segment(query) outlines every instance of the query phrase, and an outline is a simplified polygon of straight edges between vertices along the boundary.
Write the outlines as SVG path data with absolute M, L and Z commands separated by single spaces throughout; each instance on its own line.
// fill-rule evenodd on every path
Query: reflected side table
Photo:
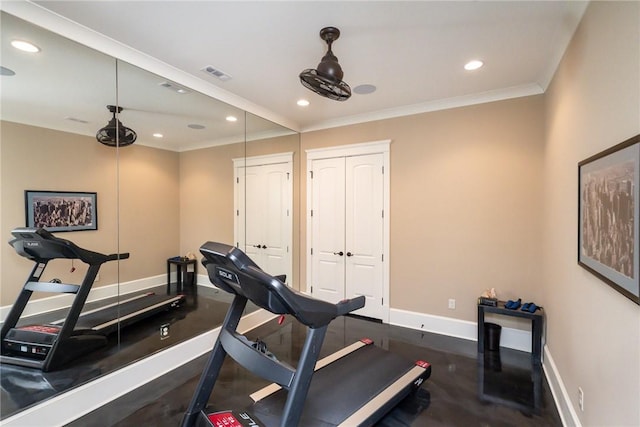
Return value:
M 532 343 L 531 350 L 532 363 L 537 365 L 541 364 L 542 358 L 542 337 L 544 325 L 544 311 L 540 309 L 533 313 L 523 311 L 519 309 L 515 310 L 505 309 L 505 301 L 499 301 L 496 307 L 478 304 L 478 331 L 477 350 L 478 354 L 484 353 L 485 344 L 484 339 L 485 313 L 491 313 L 508 316 L 523 318 L 531 320 L 532 326 Z
M 171 286 L 170 273 L 171 275 L 171 266 L 174 265 L 176 266 L 177 286 L 177 291 L 178 293 L 182 292 L 183 279 L 187 279 L 187 274 L 189 271 L 189 266 L 192 265 L 193 267 L 193 274 L 191 283 L 192 287 L 196 285 L 197 268 L 197 260 L 184 257 L 174 257 L 167 259 L 167 294 L 170 294 Z

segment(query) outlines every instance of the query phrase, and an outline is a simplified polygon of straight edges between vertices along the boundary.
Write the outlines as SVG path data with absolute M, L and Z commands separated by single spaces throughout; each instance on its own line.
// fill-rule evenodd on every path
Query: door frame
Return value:
M 390 149 L 391 139 L 383 140 L 361 143 L 305 150 L 306 156 L 306 168 L 305 172 L 306 182 L 306 240 L 305 244 L 306 274 L 306 284 L 311 283 L 311 258 L 310 254 L 312 238 L 311 214 L 312 198 L 312 182 L 309 175 L 312 168 L 312 161 L 321 159 L 356 156 L 370 154 L 383 154 L 383 207 L 384 211 L 383 228 L 383 247 L 384 259 L 382 263 L 383 275 L 383 297 L 382 310 L 383 316 L 381 320 L 385 323 L 389 323 L 390 304 L 390 246 L 389 242 L 390 236 Z

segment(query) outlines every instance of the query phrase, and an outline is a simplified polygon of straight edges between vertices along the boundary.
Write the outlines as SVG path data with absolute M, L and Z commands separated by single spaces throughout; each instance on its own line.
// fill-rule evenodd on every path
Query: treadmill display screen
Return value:
M 224 411 L 226 412 L 219 412 L 208 414 L 207 419 L 216 427 L 261 427 L 262 425 L 255 421 L 253 416 L 246 412 Z
M 32 331 L 50 334 L 58 334 L 61 328 L 57 326 L 43 325 L 31 325 L 27 326 L 20 327 L 17 329 L 28 331 Z

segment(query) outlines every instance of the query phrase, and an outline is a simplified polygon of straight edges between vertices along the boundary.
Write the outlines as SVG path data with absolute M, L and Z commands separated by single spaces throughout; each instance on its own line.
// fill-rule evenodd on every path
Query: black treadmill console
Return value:
M 326 325 L 339 316 L 363 307 L 365 300 L 363 296 L 348 300 L 340 304 L 334 304 L 309 297 L 292 289 L 277 278 L 268 274 L 259 268 L 246 254 L 236 247 L 216 242 L 208 242 L 201 246 L 200 251 L 204 256 L 203 264 L 207 269 L 211 282 L 225 291 L 245 297 L 260 307 L 276 314 L 289 314 L 293 316 L 305 325 L 314 328 Z
M 16 251 L 20 255 L 31 260 L 39 262 L 54 259 L 66 258 L 67 259 L 78 259 L 90 265 L 100 264 L 118 259 L 125 259 L 129 257 L 129 253 L 106 255 L 81 248 L 71 241 L 64 239 L 55 236 L 44 228 L 16 228 L 11 232 L 14 237 L 9 243 Z

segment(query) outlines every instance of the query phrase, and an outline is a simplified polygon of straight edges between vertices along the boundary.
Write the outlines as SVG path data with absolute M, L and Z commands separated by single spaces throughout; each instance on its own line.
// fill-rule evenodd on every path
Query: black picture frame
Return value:
M 52 232 L 64 232 L 94 230 L 98 230 L 97 203 L 97 192 L 57 191 L 47 191 L 25 190 L 25 199 L 26 227 L 44 228 Z
M 578 264 L 630 299 L 640 306 L 640 237 L 639 233 L 640 175 L 640 134 L 578 163 L 579 212 L 578 225 Z

